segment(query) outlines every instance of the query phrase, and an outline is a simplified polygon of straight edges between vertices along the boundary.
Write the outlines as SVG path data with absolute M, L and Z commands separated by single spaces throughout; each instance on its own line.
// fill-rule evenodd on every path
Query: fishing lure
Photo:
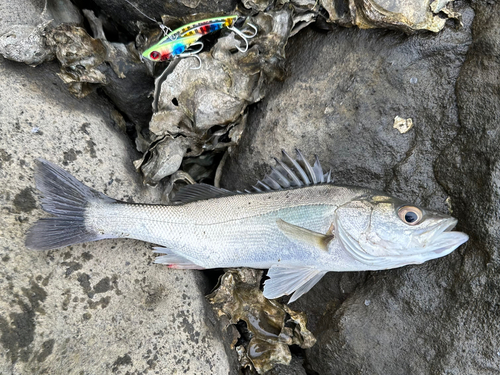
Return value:
M 203 43 L 197 41 L 200 37 L 197 35 L 190 35 L 192 36 L 182 37 L 168 41 L 163 41 L 156 44 L 143 52 L 142 56 L 154 62 L 166 61 L 175 56 L 185 57 L 192 56 L 199 52 L 203 49 Z M 193 47 L 198 44 L 201 47 L 195 51 L 185 52 L 187 48 Z
M 246 45 L 244 49 L 237 45 L 236 48 L 241 52 L 246 52 L 248 49 L 248 39 L 255 37 L 258 30 L 253 24 L 246 24 L 253 29 L 253 33 L 248 29 L 240 30 L 234 26 L 238 18 L 237 14 L 231 16 L 210 18 L 194 22 L 180 27 L 174 30 L 169 33 L 157 43 L 143 52 L 142 56 L 147 59 L 155 62 L 168 60 L 175 56 L 185 57 L 192 56 L 198 58 L 201 67 L 201 61 L 197 55 L 203 48 L 203 43 L 199 40 L 202 36 L 221 29 L 226 28 L 234 32 L 243 39 Z M 195 45 L 201 46 L 196 51 L 184 52 Z

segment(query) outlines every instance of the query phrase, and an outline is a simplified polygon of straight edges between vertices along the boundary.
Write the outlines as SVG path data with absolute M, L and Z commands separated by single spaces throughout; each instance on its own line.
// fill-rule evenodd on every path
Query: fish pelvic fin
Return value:
M 201 270 L 205 268 L 198 265 L 191 261 L 186 258 L 174 253 L 168 249 L 163 247 L 153 247 L 154 253 L 165 254 L 160 256 L 156 257 L 154 263 L 167 265 L 168 268 L 179 269 L 192 269 Z
M 99 240 L 113 237 L 108 235 L 97 233 L 85 226 L 85 211 L 92 202 L 100 201 L 108 203 L 113 203 L 117 201 L 97 191 L 88 187 L 61 168 L 43 159 L 37 159 L 35 169 L 35 178 L 36 186 L 43 196 L 41 201 L 43 210 L 54 215 L 53 217 L 39 219 L 29 230 L 25 242 L 26 247 L 33 250 L 47 250 L 59 248 L 75 244 Z
M 289 295 L 293 294 L 289 301 L 289 303 L 293 302 L 306 293 L 325 275 L 327 271 L 320 270 L 310 267 L 290 267 L 274 266 L 269 269 L 267 276 L 271 278 L 265 281 L 264 286 L 263 295 L 268 299 L 274 299 L 285 295 Z
M 334 238 L 334 234 L 327 233 L 326 235 L 316 232 L 310 230 L 302 227 L 291 224 L 282 220 L 283 219 L 278 219 L 276 222 L 279 229 L 288 237 L 294 240 L 308 244 L 316 247 L 324 251 L 328 251 L 328 245 L 330 241 Z

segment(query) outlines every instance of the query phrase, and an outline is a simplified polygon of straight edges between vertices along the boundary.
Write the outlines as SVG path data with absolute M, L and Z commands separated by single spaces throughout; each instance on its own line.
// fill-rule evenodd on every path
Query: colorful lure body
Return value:
M 224 17 L 218 17 L 207 19 L 202 20 L 190 23 L 183 26 L 174 30 L 161 39 L 158 45 L 178 38 L 179 37 L 184 37 L 198 35 L 200 37 L 207 34 L 218 30 L 225 27 L 229 27 L 233 25 L 236 21 L 238 17 L 239 16 L 235 15 Z
M 185 50 L 203 36 L 207 34 L 221 29 L 225 27 L 229 27 L 233 26 L 239 16 L 234 15 L 232 16 L 211 18 L 190 23 L 172 31 L 159 41 L 159 42 L 143 52 L 142 56 L 145 58 L 155 62 L 168 60 L 172 57 L 182 54 Z
M 142 55 L 143 57 L 155 62 L 165 61 L 175 56 L 182 54 L 187 48 L 198 40 L 201 36 L 196 35 L 187 37 L 180 38 L 167 42 L 160 43 L 156 44 L 145 51 L 144 51 Z

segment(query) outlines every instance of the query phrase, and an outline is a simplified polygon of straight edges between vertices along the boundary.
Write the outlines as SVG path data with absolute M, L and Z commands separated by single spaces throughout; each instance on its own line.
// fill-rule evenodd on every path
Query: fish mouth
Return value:
M 452 252 L 469 239 L 468 235 L 462 232 L 452 231 L 458 223 L 457 219 L 450 217 L 446 217 L 442 218 L 437 218 L 436 223 L 426 230 L 421 233 L 419 237 L 423 239 L 421 242 L 419 238 L 421 248 L 426 250 L 424 251 L 433 255 L 433 259 L 444 256 Z

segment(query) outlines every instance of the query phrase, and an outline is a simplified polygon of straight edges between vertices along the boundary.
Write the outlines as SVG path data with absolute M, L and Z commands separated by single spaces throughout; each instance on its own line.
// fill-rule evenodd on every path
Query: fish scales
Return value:
M 39 220 L 29 231 L 26 238 L 26 246 L 31 249 L 45 250 L 109 238 L 132 238 L 163 246 L 154 248 L 156 253 L 164 254 L 155 258 L 155 263 L 165 264 L 172 268 L 197 269 L 227 267 L 248 267 L 269 269 L 264 286 L 264 296 L 271 299 L 290 294 L 292 302 L 308 291 L 329 271 L 360 271 L 389 269 L 411 264 L 417 264 L 447 255 L 469 239 L 465 233 L 452 230 L 458 222 L 453 217 L 416 206 L 376 190 L 358 187 L 333 185 L 330 173 L 324 174 L 318 159 L 312 167 L 297 149 L 297 159 L 292 159 L 286 152 L 271 173 L 254 187 L 257 193 L 235 193 L 204 184 L 189 185 L 177 194 L 178 204 L 170 205 L 131 204 L 115 200 L 86 186 L 62 169 L 44 160 L 38 160 L 35 177 L 37 187 L 43 193 L 42 208 L 55 216 Z
M 306 245 L 297 246 L 279 231 L 276 224 L 278 218 L 313 231 L 326 232 L 331 224 L 329 220 L 335 208 L 356 196 L 366 194 L 367 190 L 330 185 L 314 185 L 298 189 L 284 190 L 255 194 L 240 194 L 174 206 L 115 203 L 91 206 L 86 215 L 87 225 L 97 232 L 111 234 L 117 237 L 128 237 L 153 243 L 173 249 L 205 268 L 218 267 L 240 267 L 251 262 L 253 267 L 265 268 L 278 261 L 296 260 L 305 261 L 309 259 Z M 320 252 L 313 248 L 313 253 Z

